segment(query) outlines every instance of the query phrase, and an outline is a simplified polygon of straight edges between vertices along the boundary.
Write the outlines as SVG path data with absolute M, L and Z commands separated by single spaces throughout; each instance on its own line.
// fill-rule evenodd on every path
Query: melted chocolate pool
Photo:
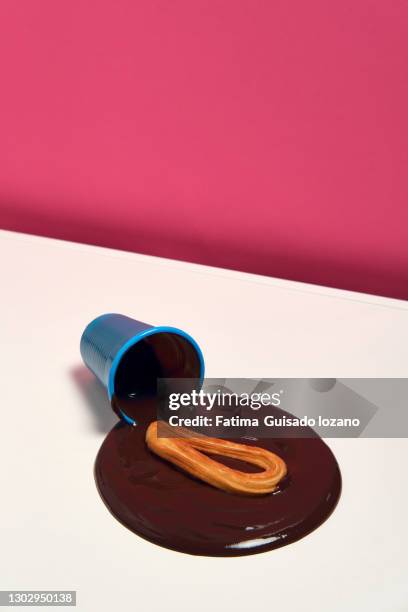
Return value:
M 274 493 L 259 497 L 249 497 L 226 493 L 192 477 L 152 453 L 146 446 L 145 434 L 148 424 L 157 417 L 155 403 L 148 402 L 138 406 L 138 425 L 133 427 L 121 422 L 116 425 L 104 440 L 96 460 L 95 475 L 98 488 L 105 503 L 115 517 L 132 531 L 150 541 L 168 548 L 191 554 L 215 556 L 232 556 L 252 554 L 276 548 L 300 539 L 323 523 L 335 507 L 341 491 L 341 476 L 336 460 L 327 445 L 315 434 L 309 438 L 267 439 L 240 439 L 235 441 L 261 446 L 281 456 L 287 464 L 288 474 Z M 242 471 L 257 471 L 254 466 L 238 461 L 217 456 L 217 460 Z

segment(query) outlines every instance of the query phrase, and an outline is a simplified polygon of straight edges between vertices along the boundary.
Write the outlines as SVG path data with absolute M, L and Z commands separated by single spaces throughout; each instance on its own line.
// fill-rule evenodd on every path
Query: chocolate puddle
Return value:
M 281 456 L 287 464 L 288 474 L 274 493 L 258 497 L 250 497 L 226 493 L 191 477 L 152 453 L 145 444 L 145 434 L 148 424 L 156 418 L 156 404 L 152 401 L 137 405 L 138 426 L 132 427 L 120 421 L 107 436 L 98 453 L 95 466 L 95 477 L 100 494 L 112 514 L 132 531 L 150 541 L 165 547 L 190 554 L 216 556 L 233 556 L 253 554 L 282 546 L 302 538 L 324 522 L 336 506 L 341 490 L 341 476 L 335 457 L 325 443 L 315 433 L 308 438 L 262 439 L 235 439 L 235 441 L 261 446 Z M 256 471 L 255 467 L 238 461 L 217 456 L 217 460 L 242 471 Z

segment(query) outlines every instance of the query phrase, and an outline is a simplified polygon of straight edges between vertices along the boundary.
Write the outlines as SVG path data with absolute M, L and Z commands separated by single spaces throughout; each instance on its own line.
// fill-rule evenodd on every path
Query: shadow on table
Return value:
M 107 434 L 118 421 L 118 418 L 111 409 L 106 391 L 102 385 L 88 369 L 84 366 L 76 366 L 70 372 L 71 377 L 81 392 L 87 404 L 93 419 L 93 426 L 96 431 Z

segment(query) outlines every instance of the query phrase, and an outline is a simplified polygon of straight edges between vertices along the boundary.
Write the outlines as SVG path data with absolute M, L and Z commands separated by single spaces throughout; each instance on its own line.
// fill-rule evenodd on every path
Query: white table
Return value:
M 229 559 L 191 557 L 154 546 L 128 531 L 109 514 L 95 489 L 92 466 L 102 440 L 116 420 L 109 407 L 106 394 L 81 363 L 78 344 L 82 330 L 89 320 L 104 312 L 120 312 L 150 323 L 175 325 L 191 333 L 204 349 L 207 376 L 264 377 L 408 377 L 408 304 L 404 302 L 54 240 L 0 232 L 1 277 L 1 350 L 2 420 L 0 445 L 1 503 L 1 552 L 0 589 L 77 589 L 80 612 L 228 610 L 235 612 L 252 610 L 348 612 L 398 612 L 407 610 L 408 495 L 406 491 L 408 440 L 330 440 L 343 472 L 344 490 L 336 512 L 318 530 L 295 544 L 261 555 Z

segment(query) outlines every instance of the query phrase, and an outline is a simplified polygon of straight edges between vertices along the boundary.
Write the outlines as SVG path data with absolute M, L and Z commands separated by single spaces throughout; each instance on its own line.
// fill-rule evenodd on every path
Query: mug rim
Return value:
M 200 385 L 202 385 L 204 378 L 204 358 L 200 347 L 193 337 L 179 328 L 168 326 L 156 326 L 142 331 L 126 341 L 118 351 L 115 356 L 110 367 L 107 386 L 109 401 L 111 402 L 114 392 L 115 377 L 119 365 L 123 357 L 130 348 L 146 337 L 160 333 L 171 333 L 181 336 L 191 344 L 195 350 L 199 358 L 200 366 Z M 119 413 L 123 420 L 129 424 L 135 426 L 137 423 L 119 408 Z

